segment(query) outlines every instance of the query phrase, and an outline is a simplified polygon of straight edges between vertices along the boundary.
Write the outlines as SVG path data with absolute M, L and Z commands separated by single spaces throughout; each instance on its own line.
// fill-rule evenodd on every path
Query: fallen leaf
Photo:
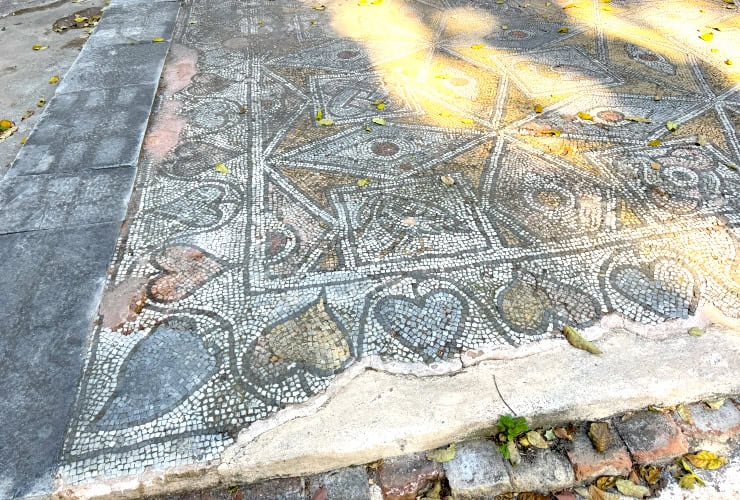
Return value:
M 678 483 L 681 488 L 692 490 L 697 483 L 698 476 L 694 474 L 685 474 L 680 478 Z
M 46 103 L 45 98 L 41 97 L 37 102 L 37 107 L 43 107 Z
M 719 398 L 715 399 L 709 400 L 704 400 L 704 403 L 709 409 L 716 410 L 720 409 L 724 404 L 725 402 L 725 398 Z
M 727 463 L 727 458 L 719 456 L 712 452 L 703 450 L 693 454 L 688 454 L 684 456 L 692 465 L 701 469 L 711 470 L 715 470 Z
M 693 417 L 690 408 L 686 405 L 682 403 L 676 407 L 676 413 L 680 416 L 681 420 L 687 423 L 692 424 L 694 423 Z
M 672 121 L 667 121 L 665 125 L 668 130 L 674 132 L 672 131 L 676 131 L 678 127 L 678 125 L 676 122 Z
M 542 113 L 543 111 L 543 106 L 540 104 L 535 104 L 534 109 L 535 112 L 538 113 Z
M 553 136 L 558 137 L 561 135 L 561 131 L 557 129 L 545 129 L 540 132 L 544 135 L 549 135 Z
M 506 30 L 508 29 L 508 25 L 502 25 L 501 28 L 502 30 Z
M 35 110 L 28 110 L 22 115 L 21 120 L 21 121 L 25 120 L 29 118 L 35 114 Z
M 660 413 L 671 412 L 675 410 L 675 406 L 667 406 L 649 405 L 648 408 L 649 411 L 660 412 Z
M 311 8 L 313 8 L 313 10 L 322 11 L 326 9 L 326 6 L 322 5 L 315 5 Z
M 600 476 L 595 482 L 596 487 L 603 490 L 607 490 L 615 485 L 616 481 L 620 477 L 616 476 Z
M 516 467 L 520 464 L 521 460 L 521 456 L 516 445 L 515 441 L 508 441 L 506 444 L 506 448 L 509 456 L 508 458 L 511 464 Z
M 452 186 L 456 183 L 455 182 L 454 178 L 451 177 L 446 175 L 441 175 L 440 179 L 442 183 L 448 186 Z
M 44 50 L 48 48 L 48 46 L 38 45 L 38 44 L 32 46 L 32 50 L 37 51 Z
M 368 186 L 370 183 L 370 179 L 366 178 L 362 178 L 364 179 L 360 179 L 357 181 L 357 185 L 362 188 Z
M 236 485 L 229 487 L 227 490 L 228 493 L 233 495 L 234 494 L 239 490 L 239 486 L 237 485 Z
M 317 111 L 315 115 L 315 120 L 321 120 L 323 117 L 323 112 L 321 109 L 317 110 Z
M 619 495 L 613 493 L 609 493 L 602 490 L 593 485 L 588 486 L 588 491 L 590 500 L 618 500 L 620 499 Z
M 529 431 L 525 435 L 531 446 L 541 449 L 548 449 L 548 444 L 539 432 L 535 431 Z
M 517 494 L 517 500 L 549 500 L 552 498 L 550 495 L 546 495 L 536 492 L 522 492 Z
M 653 161 L 651 163 L 651 168 L 657 171 L 658 169 L 659 171 L 661 167 L 660 163 Z
M 624 118 L 626 120 L 640 123 L 644 123 L 648 124 L 653 122 L 652 121 L 646 118 L 641 117 L 637 116 L 626 115 Z
M 279 360 L 280 362 L 280 358 L 278 355 L 274 355 L 274 353 L 270 358 L 270 362 L 273 363 L 273 364 L 278 362 Z
M 23 145 L 27 142 L 27 136 L 23 136 L 20 141 L 20 144 Z
M 385 107 L 386 106 L 384 102 L 381 102 L 376 104 L 376 109 L 381 110 L 383 110 Z
M 372 130 L 370 126 L 365 126 L 365 129 L 363 129 L 367 132 L 370 132 Z
M 486 46 L 483 44 L 473 44 L 475 45 L 471 45 L 471 49 L 477 50 L 482 48 Z
M 569 31 L 570 30 L 566 27 L 562 27 L 558 29 L 558 33 L 568 33 Z
M 593 120 L 593 116 L 588 113 L 584 112 L 578 112 L 577 115 L 580 119 L 585 120 Z
M 322 119 L 317 120 L 317 124 L 321 126 L 329 126 L 334 124 L 334 120 L 326 118 L 322 118 Z
M 612 443 L 612 436 L 607 422 L 592 422 L 589 426 L 588 436 L 590 439 L 595 450 L 599 453 L 604 453 Z
M 593 354 L 601 354 L 601 352 L 596 345 L 582 337 L 578 331 L 571 327 L 566 324 L 563 328 L 563 333 L 570 344 L 575 347 L 584 350 Z
M 649 465 L 651 466 L 644 466 L 640 468 L 640 475 L 649 485 L 653 485 L 657 483 L 660 478 L 661 470 L 658 466 Z
M 545 430 L 544 436 L 547 441 L 552 441 L 557 438 L 552 428 Z
M 220 162 L 215 164 L 215 170 L 220 173 L 224 174 L 228 174 L 231 172 L 228 168 L 224 163 Z
M 554 429 L 554 435 L 561 439 L 566 439 L 572 441 L 574 432 L 575 431 L 574 427 L 570 426 L 568 427 L 558 427 Z
M 522 436 L 522 437 L 518 439 L 520 445 L 524 447 L 526 447 L 530 446 L 530 443 L 527 437 L 526 436 Z
M 715 47 L 711 47 L 713 48 L 710 48 L 710 52 L 714 53 L 718 53 L 719 51 L 719 49 Z
M 648 142 L 648 146 L 655 147 L 660 146 L 662 143 L 663 142 L 658 139 L 654 139 Z
M 15 124 L 11 120 L 3 119 L 1 120 L 0 121 L 0 130 L 4 131 L 5 130 L 12 128 Z
M 382 4 L 382 1 L 384 0 L 374 0 L 370 2 L 372 6 L 373 5 L 378 5 Z
M 571 3 L 562 7 L 562 9 L 566 9 L 578 7 L 575 4 Z
M 75 16 L 74 19 L 75 23 L 83 23 L 89 20 L 87 19 L 89 18 L 82 16 Z
M 166 39 L 159 37 L 157 37 L 152 39 L 152 42 L 157 43 L 166 41 L 164 40 Z
M 386 125 L 386 121 L 384 118 L 378 117 L 376 117 L 372 119 L 373 124 L 374 123 L 382 126 Z
M 242 114 L 246 114 L 248 109 L 247 110 L 247 106 L 243 106 L 245 105 L 241 106 L 239 113 Z
M 698 134 L 695 143 L 699 146 L 703 147 L 704 146 L 707 144 L 707 140 L 705 136 L 700 134 Z
M 699 38 L 707 42 L 708 42 L 712 41 L 714 37 L 714 33 L 712 32 L 707 32 L 700 35 L 699 34 Z
M 728 66 L 733 64 L 733 61 L 730 59 L 726 59 L 724 62 L 724 64 L 728 65 Z
M 697 337 L 702 336 L 705 332 L 705 330 L 701 328 L 697 327 L 692 327 L 688 329 L 688 334 L 691 336 Z
M 431 451 L 426 453 L 427 459 L 440 463 L 450 462 L 455 456 L 455 443 L 451 443 L 448 447 Z
M 634 484 L 632 481 L 623 479 L 618 479 L 615 484 L 618 491 L 624 495 L 632 497 L 641 499 L 649 495 L 650 495 L 650 489 L 644 486 Z
M 474 122 L 474 120 L 469 118 L 463 118 L 459 121 L 464 124 L 473 124 Z
M 58 82 L 59 80 L 59 76 L 57 75 L 53 75 L 48 81 L 49 84 L 54 84 Z

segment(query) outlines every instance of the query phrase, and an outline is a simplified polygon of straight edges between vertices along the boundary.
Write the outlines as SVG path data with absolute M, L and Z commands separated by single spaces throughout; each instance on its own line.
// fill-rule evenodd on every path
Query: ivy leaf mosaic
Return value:
M 97 322 L 64 446 L 62 474 L 66 482 L 83 482 L 99 474 L 124 475 L 216 460 L 242 430 L 323 393 L 347 368 L 366 362 L 429 365 L 441 370 L 468 350 L 515 352 L 521 346 L 566 335 L 578 348 L 600 352 L 580 334 L 612 313 L 647 325 L 687 318 L 707 305 L 732 318 L 740 317 L 740 164 L 738 67 L 724 62 L 737 44 L 738 22 L 722 5 L 707 5 L 701 19 L 684 14 L 696 6 L 689 1 L 551 5 L 459 0 L 397 0 L 306 4 L 299 2 L 214 2 L 187 2 L 174 35 L 166 40 L 172 49 L 139 170 L 136 201 L 121 237 L 105 292 L 110 296 L 136 286 L 124 299 L 103 301 L 122 307 Z M 515 439 L 528 430 L 525 421 L 503 416 L 501 451 L 514 463 L 521 459 Z M 573 429 L 557 428 L 546 436 L 572 440 Z M 529 445 L 548 446 L 538 434 L 530 434 Z M 685 484 L 701 481 L 687 468 Z

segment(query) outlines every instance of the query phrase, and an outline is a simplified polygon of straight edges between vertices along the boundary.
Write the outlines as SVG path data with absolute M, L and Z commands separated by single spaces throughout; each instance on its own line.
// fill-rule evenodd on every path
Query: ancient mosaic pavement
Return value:
M 189 84 L 167 99 L 184 123 L 177 146 L 163 158 L 145 158 L 137 189 L 139 204 L 119 244 L 119 260 L 110 277 L 110 292 L 137 298 L 119 322 L 104 317 L 94 334 L 76 409 L 65 444 L 65 476 L 71 480 L 214 459 L 239 430 L 324 390 L 336 375 L 360 357 L 375 356 L 407 362 L 434 363 L 469 349 L 512 348 L 556 335 L 564 323 L 587 328 L 612 311 L 646 324 L 686 317 L 705 304 L 734 317 L 740 316 L 740 178 L 735 166 L 740 163 L 738 65 L 728 64 L 740 41 L 735 5 L 718 1 L 663 1 L 369 0 L 315 3 L 283 0 L 211 2 L 196 0 L 187 4 L 175 42 L 197 54 L 197 71 Z

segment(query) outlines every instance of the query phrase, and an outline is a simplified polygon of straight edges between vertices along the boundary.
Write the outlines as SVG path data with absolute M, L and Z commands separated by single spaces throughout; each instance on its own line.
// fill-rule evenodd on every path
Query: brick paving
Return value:
M 650 497 L 667 499 L 682 498 L 736 498 L 740 491 L 740 430 L 728 416 L 738 411 L 738 403 L 728 399 L 719 409 L 711 410 L 702 402 L 689 405 L 691 417 L 700 420 L 703 428 L 712 430 L 700 445 L 685 448 L 686 439 L 681 429 L 687 422 L 667 409 L 661 412 L 652 410 L 617 415 L 607 420 L 614 432 L 612 446 L 600 454 L 586 435 L 587 422 L 578 424 L 572 438 L 552 438 L 547 449 L 520 446 L 522 458 L 520 465 L 514 466 L 502 457 L 493 438 L 458 443 L 453 460 L 441 464 L 428 459 L 424 453 L 395 457 L 369 464 L 335 471 L 316 476 L 268 481 L 251 485 L 242 485 L 166 497 L 166 500 L 235 500 L 257 498 L 316 500 L 415 500 L 419 499 L 480 500 L 508 500 L 532 498 L 527 494 L 540 493 L 539 499 L 589 499 L 587 487 L 603 477 L 634 479 L 635 483 L 650 488 Z M 672 474 L 680 469 L 675 465 L 676 458 L 708 448 L 718 450 L 719 455 L 729 457 L 729 462 L 716 470 L 693 469 L 706 481 L 706 486 L 690 490 L 681 490 Z M 647 466 L 661 469 L 652 484 L 639 474 Z M 602 491 L 617 494 L 613 484 Z M 629 452 L 625 443 L 632 443 Z

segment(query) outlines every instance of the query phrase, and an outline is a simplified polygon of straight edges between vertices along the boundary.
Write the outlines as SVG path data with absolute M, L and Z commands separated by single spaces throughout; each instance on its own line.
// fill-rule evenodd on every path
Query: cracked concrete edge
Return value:
M 376 357 L 361 361 L 337 377 L 329 390 L 304 404 L 292 406 L 242 431 L 235 444 L 224 451 L 219 461 L 148 472 L 142 475 L 72 486 L 59 482 L 54 498 L 72 499 L 140 498 L 264 480 L 279 477 L 309 475 L 384 458 L 417 452 L 487 434 L 501 414 L 511 413 L 526 416 L 532 426 L 598 419 L 656 404 L 669 405 L 717 396 L 740 394 L 740 328 L 720 325 L 714 311 L 701 309 L 695 317 L 650 326 L 638 325 L 611 314 L 583 333 L 588 339 L 597 340 L 604 353 L 598 357 L 574 348 L 561 339 L 548 340 L 516 350 L 476 352 L 474 357 L 428 367 L 384 362 Z M 686 334 L 689 326 L 706 326 L 706 333 L 698 338 Z

